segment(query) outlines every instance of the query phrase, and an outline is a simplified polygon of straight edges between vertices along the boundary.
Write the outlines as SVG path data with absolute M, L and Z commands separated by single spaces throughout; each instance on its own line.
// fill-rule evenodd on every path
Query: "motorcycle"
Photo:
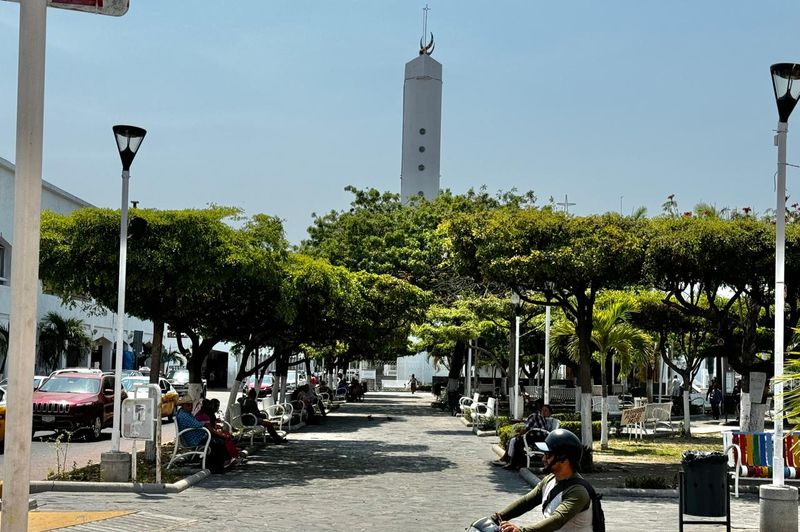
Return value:
M 466 529 L 467 532 L 500 532 L 500 525 L 494 520 L 492 516 L 488 516 L 480 519 L 471 524 L 469 528 Z

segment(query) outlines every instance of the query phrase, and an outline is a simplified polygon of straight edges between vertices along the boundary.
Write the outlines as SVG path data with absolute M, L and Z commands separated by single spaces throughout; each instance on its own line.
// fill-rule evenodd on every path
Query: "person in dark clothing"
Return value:
M 272 423 L 267 419 L 267 415 L 259 409 L 257 401 L 257 392 L 255 388 L 249 390 L 247 397 L 242 404 L 242 418 L 243 424 L 251 426 L 258 424 L 264 426 L 275 443 L 284 443 L 287 441 L 285 437 L 281 437 L 277 432 Z M 252 423 L 254 417 L 248 416 L 244 416 L 244 414 L 250 414 L 255 417 L 256 423 Z
M 528 416 L 524 427 L 521 432 L 509 440 L 505 453 L 500 459 L 491 463 L 507 469 L 518 470 L 526 464 L 526 460 L 524 450 L 524 438 L 529 437 L 529 443 L 533 439 L 543 441 L 546 437 L 550 428 L 550 418 L 552 414 L 550 405 L 541 405 L 541 411 L 535 409 L 532 414 Z

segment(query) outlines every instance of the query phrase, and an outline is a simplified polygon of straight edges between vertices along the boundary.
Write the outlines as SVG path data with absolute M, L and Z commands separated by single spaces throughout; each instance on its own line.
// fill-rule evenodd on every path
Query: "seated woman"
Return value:
M 243 424 L 251 426 L 257 424 L 264 426 L 275 443 L 284 443 L 287 441 L 285 437 L 281 437 L 276 430 L 271 422 L 267 419 L 267 415 L 259 409 L 257 401 L 257 390 L 254 388 L 249 390 L 246 398 L 242 405 Z M 250 414 L 255 417 L 258 423 L 252 423 L 254 417 L 248 416 L 244 416 L 244 414 Z
M 200 410 L 195 414 L 195 418 L 202 423 L 208 429 L 211 434 L 213 443 L 224 445 L 229 457 L 229 462 L 224 465 L 226 466 L 238 464 L 242 459 L 241 454 L 234 442 L 231 434 L 218 426 L 216 415 L 212 401 L 207 399 L 203 399 Z M 217 411 L 219 407 L 219 403 L 217 400 Z

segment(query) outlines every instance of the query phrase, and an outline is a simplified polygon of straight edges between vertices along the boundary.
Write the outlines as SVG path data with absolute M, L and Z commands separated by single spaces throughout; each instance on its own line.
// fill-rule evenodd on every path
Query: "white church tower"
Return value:
M 438 195 L 440 186 L 441 103 L 442 99 L 442 65 L 431 57 L 434 47 L 433 34 L 427 45 L 424 40 L 427 35 L 427 15 L 428 7 L 424 8 L 423 37 L 420 42 L 419 56 L 405 65 L 401 177 L 401 200 L 406 204 L 412 196 L 421 195 L 431 201 Z

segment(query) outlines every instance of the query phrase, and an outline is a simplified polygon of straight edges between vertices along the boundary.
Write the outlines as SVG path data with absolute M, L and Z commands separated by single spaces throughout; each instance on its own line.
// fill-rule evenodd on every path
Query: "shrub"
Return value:
M 570 431 L 577 435 L 580 439 L 581 435 L 581 421 L 562 421 L 559 427 Z M 601 435 L 601 421 L 592 421 L 592 436 L 594 440 L 598 440 Z
M 524 428 L 524 424 L 519 423 L 512 425 L 508 424 L 503 426 L 498 427 L 497 432 L 500 439 L 500 446 L 504 449 L 506 448 L 510 439 L 517 434 Z
M 672 489 L 673 485 L 667 478 L 659 476 L 647 475 L 642 475 L 640 476 L 632 476 L 626 477 L 624 487 L 627 488 L 652 489 Z
M 471 410 L 467 409 L 463 411 L 463 418 L 468 422 L 472 423 L 473 419 L 472 417 Z
M 496 421 L 497 421 L 496 417 L 492 416 L 493 417 L 485 417 L 482 422 L 477 425 L 482 430 L 495 430 L 497 425 L 496 426 Z
M 498 429 L 505 426 L 511 425 L 511 422 L 508 416 L 498 416 L 496 419 L 496 425 Z
M 558 419 L 562 421 L 580 421 L 581 417 L 580 412 L 560 412 L 553 414 L 553 417 Z M 592 412 L 592 421 L 599 421 L 601 418 L 601 413 L 597 412 Z

